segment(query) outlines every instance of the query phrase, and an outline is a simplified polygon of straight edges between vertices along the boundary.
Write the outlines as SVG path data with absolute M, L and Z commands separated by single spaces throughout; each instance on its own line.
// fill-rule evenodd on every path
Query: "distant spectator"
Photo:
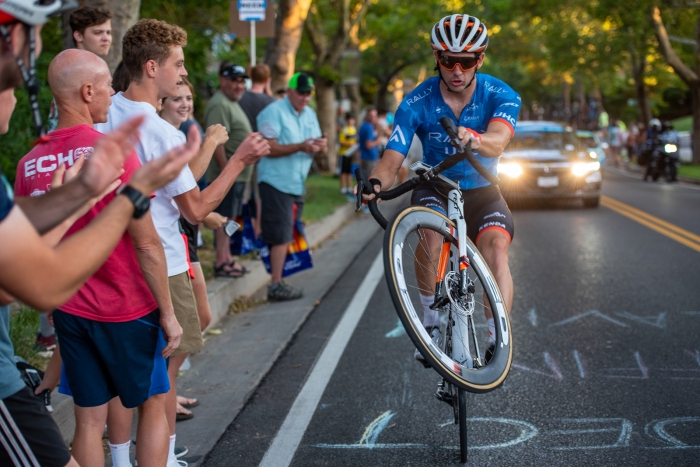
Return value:
M 615 166 L 619 168 L 622 167 L 622 163 L 620 151 L 623 144 L 623 134 L 618 121 L 614 121 L 610 128 L 609 134 L 608 135 L 610 152 Z
M 378 119 L 377 109 L 370 107 L 366 113 L 364 121 L 359 130 L 359 141 L 362 167 L 365 173 L 369 175 L 376 165 L 379 158 L 378 147 L 381 141 L 378 137 L 376 127 Z
M 130 77 L 128 71 L 124 65 L 123 61 L 120 61 L 112 76 L 112 87 L 116 93 L 123 92 L 127 90 L 129 86 L 130 82 Z
M 357 143 L 357 137 L 358 139 L 355 117 L 348 113 L 345 119 L 346 124 L 340 131 L 338 140 L 340 145 L 339 154 L 341 161 L 340 182 L 342 194 L 351 195 L 352 191 L 352 175 L 351 170 L 353 157 L 358 148 Z
M 262 238 L 265 243 L 270 246 L 271 282 L 268 292 L 268 300 L 288 300 L 300 298 L 303 294 L 302 290 L 291 286 L 281 279 L 288 246 L 293 239 L 294 220 L 301 219 L 306 179 L 313 160 L 313 154 L 326 150 L 327 143 L 322 134 L 316 114 L 308 105 L 314 89 L 313 79 L 305 73 L 295 73 L 289 81 L 287 97 L 270 104 L 258 115 L 257 122 L 261 134 L 269 140 L 271 148 L 270 155 L 261 159 L 258 164 L 258 180 L 262 204 L 261 218 Z M 294 205 L 298 206 L 294 219 Z
M 89 51 L 106 60 L 112 43 L 112 28 L 111 24 L 112 14 L 108 11 L 99 8 L 81 7 L 71 13 L 69 18 L 69 22 L 71 29 L 73 42 L 76 48 Z M 48 120 L 48 131 L 54 131 L 58 122 L 58 112 L 55 101 L 51 103 Z M 42 329 L 44 329 L 44 325 L 42 320 Z
M 257 115 L 268 105 L 276 100 L 276 98 L 265 93 L 269 85 L 271 80 L 269 67 L 264 64 L 259 64 L 251 69 L 252 86 L 249 90 L 245 92 L 238 102 L 248 118 L 253 131 L 257 131 Z
M 279 89 L 275 92 L 275 94 L 277 99 L 283 99 L 287 94 L 287 90 L 283 88 Z
M 245 70 L 242 66 L 229 64 L 225 61 L 219 69 L 220 88 L 209 101 L 204 112 L 204 122 L 206 127 L 216 124 L 222 124 L 226 129 L 230 138 L 227 143 L 218 147 L 208 168 L 206 176 L 208 184 L 216 179 L 241 143 L 252 131 L 248 118 L 238 102 L 245 92 L 245 81 L 248 77 Z M 233 278 L 242 276 L 249 271 L 232 259 L 230 248 L 230 239 L 223 227 L 215 230 L 216 250 L 216 261 L 214 271 L 215 276 Z M 214 212 L 232 220 L 241 215 L 246 185 L 251 180 L 253 167 L 249 166 L 242 171 L 229 191 Z

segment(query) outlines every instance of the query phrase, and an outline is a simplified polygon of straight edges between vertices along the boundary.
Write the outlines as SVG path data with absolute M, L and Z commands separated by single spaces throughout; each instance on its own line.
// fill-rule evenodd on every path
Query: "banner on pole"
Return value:
M 255 21 L 257 22 L 264 21 L 266 16 L 266 0 L 238 0 L 238 5 L 239 21 Z

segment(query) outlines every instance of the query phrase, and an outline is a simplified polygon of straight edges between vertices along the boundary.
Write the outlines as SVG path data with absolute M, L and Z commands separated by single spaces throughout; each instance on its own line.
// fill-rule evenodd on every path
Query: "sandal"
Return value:
M 227 269 L 231 267 L 228 263 L 223 265 L 214 267 L 214 276 L 216 277 L 239 278 L 245 274 L 241 270 Z
M 176 410 L 179 410 L 176 414 L 176 422 L 188 420 L 193 418 L 194 414 L 190 411 L 186 409 L 183 407 L 181 408 L 185 411 L 183 412 L 179 411 L 180 407 L 182 406 L 178 406 Z
M 250 270 L 246 268 L 243 264 L 239 263 L 238 264 L 235 260 L 228 264 L 231 268 L 231 269 L 237 272 L 241 271 L 241 275 L 250 273 Z M 240 265 L 240 269 L 234 269 L 236 265 Z
M 178 404 L 182 407 L 186 409 L 190 409 L 196 407 L 200 405 L 198 400 L 195 398 L 187 398 L 182 396 L 178 396 Z M 194 402 L 183 402 L 189 400 Z

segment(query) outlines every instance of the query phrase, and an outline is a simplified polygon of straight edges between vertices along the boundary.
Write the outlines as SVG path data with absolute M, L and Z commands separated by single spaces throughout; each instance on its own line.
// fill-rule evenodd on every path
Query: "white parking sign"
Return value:
M 264 21 L 266 16 L 265 13 L 267 0 L 238 0 L 239 21 Z

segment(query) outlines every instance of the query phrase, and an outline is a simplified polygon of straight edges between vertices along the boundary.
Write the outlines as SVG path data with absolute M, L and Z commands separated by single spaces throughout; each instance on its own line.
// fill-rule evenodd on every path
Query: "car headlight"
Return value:
M 664 147 L 664 151 L 667 153 L 677 152 L 678 148 L 675 144 L 666 144 Z
M 507 175 L 512 178 L 516 178 L 520 176 L 523 172 L 522 167 L 518 163 L 512 162 L 499 162 L 498 167 L 498 173 Z
M 576 163 L 572 168 L 572 173 L 576 176 L 582 176 L 588 173 L 596 171 L 600 169 L 600 162 L 591 162 L 589 163 Z

